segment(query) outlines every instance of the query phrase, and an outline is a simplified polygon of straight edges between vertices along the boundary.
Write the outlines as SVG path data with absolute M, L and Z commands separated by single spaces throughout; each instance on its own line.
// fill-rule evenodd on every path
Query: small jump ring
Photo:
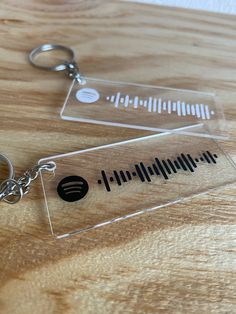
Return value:
M 0 160 L 6 163 L 8 167 L 8 174 L 9 172 L 7 180 L 13 179 L 14 177 L 14 170 L 13 166 L 11 162 L 5 155 L 1 154 L 0 155 Z
M 39 68 L 51 71 L 61 71 L 66 70 L 67 67 L 66 62 L 67 64 L 73 62 L 75 57 L 74 51 L 70 48 L 62 45 L 54 44 L 44 44 L 32 50 L 29 54 L 29 60 L 32 65 Z M 46 66 L 38 64 L 35 61 L 36 57 L 40 54 L 48 51 L 52 51 L 53 50 L 61 50 L 66 52 L 69 56 L 69 60 L 67 60 L 63 63 L 53 66 Z

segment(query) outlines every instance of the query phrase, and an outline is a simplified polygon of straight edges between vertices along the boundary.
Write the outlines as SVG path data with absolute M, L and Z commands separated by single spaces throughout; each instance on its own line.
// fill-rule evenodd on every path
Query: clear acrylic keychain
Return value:
M 223 111 L 221 103 L 214 94 L 185 90 L 154 86 L 109 81 L 82 76 L 76 63 L 73 50 L 67 47 L 59 45 L 45 44 L 33 50 L 30 54 L 29 60 L 34 66 L 51 71 L 65 71 L 69 77 L 73 79 L 60 114 L 62 119 L 66 120 L 124 127 L 146 130 L 157 132 L 171 132 L 175 133 L 178 127 L 179 133 L 184 134 L 215 138 L 226 138 L 225 123 Z M 43 53 L 55 50 L 61 50 L 69 54 L 68 60 L 60 63 L 54 66 L 46 66 L 37 62 L 37 57 Z M 204 127 L 200 130 L 184 130 L 181 128 L 201 123 Z
M 39 164 L 52 163 L 56 165 L 55 176 L 46 173 L 41 176 L 45 200 L 45 204 L 52 232 L 57 238 L 65 237 L 95 228 L 169 205 L 190 197 L 206 192 L 217 187 L 235 182 L 236 178 L 236 170 L 235 165 L 232 161 L 221 149 L 213 139 L 188 136 L 180 134 L 166 133 L 158 134 L 98 147 L 42 159 Z M 201 131 L 201 126 L 197 125 L 187 131 Z

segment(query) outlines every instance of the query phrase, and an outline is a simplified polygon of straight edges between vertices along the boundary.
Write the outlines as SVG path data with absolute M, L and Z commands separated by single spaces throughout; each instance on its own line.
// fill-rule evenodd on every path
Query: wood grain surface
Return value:
M 0 6 L 0 31 L 1 37 L 0 60 L 0 148 L 14 163 L 18 176 L 40 158 L 56 154 L 114 142 L 147 134 L 140 131 L 63 121 L 58 116 L 70 82 L 63 74 L 46 72 L 32 67 L 27 60 L 27 54 L 33 48 L 45 42 L 60 43 L 75 48 L 82 72 L 92 77 L 215 92 L 220 96 L 224 105 L 231 140 L 222 144 L 225 150 L 236 160 L 236 105 L 236 17 L 228 16 L 124 2 L 104 1 L 2 0 Z M 50 235 L 47 220 L 43 212 L 43 199 L 39 181 L 34 184 L 30 193 L 21 203 L 11 206 L 1 203 L 0 220 L 0 313 L 8 314 L 75 313 L 236 313 L 236 256 L 235 247 L 236 233 L 235 224 L 236 186 L 225 187 L 200 197 L 119 223 L 114 224 L 68 239 L 56 240 Z

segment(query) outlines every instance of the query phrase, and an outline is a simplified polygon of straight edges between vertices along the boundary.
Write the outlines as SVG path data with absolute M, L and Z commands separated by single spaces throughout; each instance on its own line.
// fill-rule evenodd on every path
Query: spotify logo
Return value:
M 60 198 L 67 202 L 74 202 L 79 200 L 83 198 L 87 193 L 89 189 L 89 187 L 87 181 L 83 178 L 79 176 L 70 176 L 63 178 L 59 183 L 57 187 L 57 191 Z
M 76 96 L 77 100 L 83 103 L 93 103 L 97 101 L 100 97 L 100 96 L 97 90 L 90 88 L 82 88 L 76 92 Z

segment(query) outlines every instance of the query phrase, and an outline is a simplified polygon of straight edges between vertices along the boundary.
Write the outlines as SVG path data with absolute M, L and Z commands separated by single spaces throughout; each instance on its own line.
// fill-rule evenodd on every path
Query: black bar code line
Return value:
M 149 166 L 147 167 L 150 174 L 150 175 L 154 175 L 154 173 L 151 167 Z
M 127 180 L 125 176 L 123 171 L 121 169 L 120 173 L 121 177 L 123 181 L 123 182 L 127 182 Z
M 160 173 L 156 165 L 154 164 L 153 163 L 153 168 L 156 174 L 159 175 L 160 175 Z
M 146 178 L 148 182 L 151 182 L 151 180 L 144 165 L 141 161 L 140 165 Z
M 164 178 L 167 180 L 168 178 L 167 173 L 166 175 L 165 171 L 162 166 L 158 158 L 155 158 L 157 165 L 159 168 Z
M 126 174 L 129 180 L 133 180 L 132 179 L 131 175 L 129 171 L 126 171 Z
M 197 166 L 190 154 L 187 154 L 187 156 L 192 164 L 194 168 L 197 168 Z
M 139 177 L 142 182 L 146 181 L 145 180 L 143 175 L 138 165 L 136 163 L 135 168 Z
M 177 157 L 178 160 L 184 171 L 187 171 L 187 169 L 184 163 L 180 157 Z
M 168 160 L 167 158 L 167 161 L 169 164 L 171 168 L 174 173 L 177 173 L 177 171 L 175 167 L 169 158 Z
M 217 163 L 216 162 L 214 158 L 210 152 L 208 150 L 207 152 L 208 156 L 209 156 L 213 163 Z
M 118 185 L 121 185 L 121 182 L 119 177 L 117 171 L 114 170 L 113 172 L 116 179 Z
M 208 157 L 204 152 L 203 155 L 204 157 L 208 163 L 212 163 L 211 162 Z
M 186 157 L 182 152 L 181 156 L 188 167 L 191 172 L 194 172 L 194 170 Z
M 109 184 L 107 179 L 106 174 L 104 170 L 101 171 L 101 172 L 104 183 L 107 191 L 111 191 Z
M 181 169 L 181 168 L 177 160 L 174 160 L 174 163 L 177 169 Z
M 167 171 L 168 174 L 171 174 L 171 171 L 167 164 L 165 160 L 162 160 L 162 162 L 164 166 Z

